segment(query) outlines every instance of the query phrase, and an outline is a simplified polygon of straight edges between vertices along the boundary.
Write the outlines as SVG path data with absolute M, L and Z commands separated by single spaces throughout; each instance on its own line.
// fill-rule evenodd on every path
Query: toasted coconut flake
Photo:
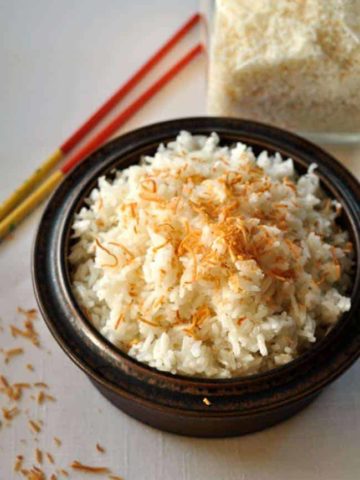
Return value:
M 176 320 L 174 324 L 175 325 L 183 323 L 183 319 L 181 318 L 179 310 L 176 310 Z
M 193 331 L 191 327 L 189 328 L 184 328 L 183 331 L 185 334 L 197 340 L 198 338 L 197 333 Z
M 296 190 L 296 185 L 290 180 L 286 177 L 284 177 L 283 181 L 284 185 L 285 185 L 295 192 L 296 194 L 297 188 Z
M 38 313 L 36 309 L 35 308 L 31 309 L 24 309 L 21 307 L 17 307 L 17 312 L 23 314 L 27 319 L 31 320 L 35 320 L 37 317 Z
M 285 239 L 285 242 L 296 259 L 297 259 L 300 257 L 301 253 L 301 248 L 292 241 L 288 239 Z
M 26 476 L 27 480 L 46 480 L 46 478 L 45 474 L 42 470 L 35 466 L 33 466 L 32 469 L 28 470 L 22 470 L 21 472 Z
M 204 322 L 211 314 L 209 307 L 205 306 L 201 306 L 193 315 L 191 321 L 191 326 L 189 327 L 184 328 L 183 331 L 188 335 L 194 338 L 197 338 L 197 330 L 199 330 L 202 326 Z
M 96 219 L 96 221 L 95 221 L 97 226 L 101 228 L 105 226 L 105 222 L 101 219 Z
M 22 330 L 18 328 L 18 327 L 14 325 L 10 325 L 10 330 L 13 337 L 15 338 L 20 336 L 29 340 L 36 346 L 40 345 L 38 337 L 38 335 L 35 330 L 32 323 L 28 320 L 24 322 L 25 328 L 25 330 Z
M 237 319 L 237 324 L 240 325 L 246 320 L 246 317 L 244 316 L 240 317 Z
M 120 314 L 116 322 L 115 326 L 115 330 L 117 330 L 120 325 L 124 320 L 125 319 L 125 315 L 124 314 Z
M 186 183 L 187 182 L 190 182 L 196 185 L 199 184 L 205 180 L 206 178 L 205 176 L 198 174 L 193 174 L 195 175 L 190 175 L 185 178 Z
M 37 462 L 37 463 L 42 464 L 43 460 L 43 452 L 38 448 L 36 448 L 35 453 L 35 458 Z
M 9 409 L 3 407 L 2 410 L 4 419 L 11 421 L 12 419 L 20 413 L 20 410 L 16 407 Z
M 139 195 L 139 196 L 141 199 L 146 201 L 160 203 L 164 203 L 164 199 L 153 193 L 143 192 L 142 191 Z
M 293 280 L 295 277 L 295 273 L 292 269 L 284 271 L 282 271 L 278 269 L 272 269 L 268 271 L 267 270 L 267 274 L 281 281 L 286 281 Z
M 17 401 L 22 397 L 22 390 L 26 388 L 30 388 L 30 385 L 25 383 L 17 383 L 2 389 L 0 389 L 0 391 L 2 391 L 7 395 L 10 400 Z
M 146 319 L 140 316 L 139 317 L 139 321 L 146 324 L 150 326 L 157 327 L 159 327 L 159 324 L 156 323 Z
M 112 257 L 115 263 L 111 264 L 102 264 L 101 267 L 104 268 L 108 268 L 106 267 L 112 268 L 116 267 L 118 264 L 118 260 L 116 256 L 112 252 L 102 245 L 98 239 L 95 239 L 96 245 L 101 249 L 107 253 L 110 257 Z
M 62 444 L 61 440 L 57 437 L 53 437 L 55 438 L 53 439 L 55 443 L 59 448 Z
M 123 477 L 122 477 L 115 475 L 109 475 L 108 478 L 110 480 L 124 480 Z
M 193 282 L 195 282 L 197 278 L 197 260 L 195 252 L 192 251 L 191 254 L 193 261 L 192 281 Z
M 171 235 L 175 230 L 175 227 L 169 223 L 163 223 L 156 226 L 157 229 L 161 229 L 164 228 L 168 230 Z
M 41 432 L 41 428 L 38 422 L 31 420 L 29 420 L 28 424 L 32 431 L 36 433 L 37 433 Z
M 22 455 L 17 455 L 16 458 L 14 466 L 14 470 L 15 472 L 19 472 L 22 468 L 23 460 L 24 460 L 24 456 Z
M 136 219 L 137 217 L 137 203 L 135 202 L 133 202 L 128 204 L 130 208 L 131 216 Z
M 47 384 L 43 382 L 35 382 L 33 385 L 38 388 L 44 388 L 48 389 L 49 388 Z
M 99 197 L 98 202 L 98 206 L 97 204 L 98 210 L 99 212 L 102 208 L 103 209 L 104 204 L 103 199 L 102 197 Z
M 0 380 L 2 384 L 2 385 L 4 388 L 8 388 L 9 386 L 9 384 L 5 376 L 1 375 L 0 376 Z
M 86 473 L 93 473 L 106 474 L 110 473 L 110 469 L 107 467 L 96 467 L 83 464 L 76 460 L 74 461 L 73 461 L 71 465 L 70 465 L 72 469 Z
M 54 464 L 55 462 L 54 458 L 52 454 L 48 452 L 46 452 L 46 456 L 49 462 L 49 463 Z
M 132 260 L 133 259 L 135 258 L 135 255 L 125 246 L 121 243 L 119 242 L 109 242 L 110 245 L 116 246 L 124 250 L 126 254 L 128 254 Z
M 178 197 L 173 198 L 170 203 L 169 206 L 173 213 L 176 214 L 177 214 L 178 209 L 181 202 L 181 197 L 177 196 Z
M 166 240 L 162 243 L 152 248 L 153 252 L 157 252 L 159 250 L 164 247 L 172 241 L 169 239 L 168 239 Z
M 243 182 L 243 175 L 239 174 L 234 174 L 234 172 L 230 172 L 226 174 L 225 183 L 230 187 L 234 186 L 238 183 Z
M 5 357 L 5 363 L 7 363 L 14 357 L 23 354 L 24 352 L 23 348 L 19 347 L 15 348 L 13 348 L 5 351 L 3 352 Z
M 37 399 L 37 403 L 40 404 L 40 405 L 44 403 L 45 395 L 43 391 L 41 390 L 38 394 Z
M 157 191 L 157 186 L 156 181 L 152 178 L 147 178 L 141 182 L 141 187 L 148 192 L 152 193 L 156 193 Z
M 152 308 L 154 308 L 154 309 L 158 307 L 164 303 L 165 301 L 165 297 L 163 296 L 160 297 L 154 300 L 153 305 L 152 303 Z
M 97 452 L 98 451 L 101 453 L 105 453 L 105 449 L 98 443 L 96 445 Z
M 40 391 L 37 398 L 37 402 L 40 404 L 42 404 L 46 401 L 55 402 L 56 400 L 57 399 L 53 396 L 42 391 Z

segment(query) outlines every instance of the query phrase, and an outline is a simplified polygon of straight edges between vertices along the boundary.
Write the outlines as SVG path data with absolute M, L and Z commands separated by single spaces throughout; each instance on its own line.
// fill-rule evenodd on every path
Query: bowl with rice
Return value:
M 70 173 L 54 194 L 42 217 L 34 247 L 33 274 L 36 297 L 47 325 L 65 352 L 85 371 L 98 389 L 123 411 L 152 426 L 180 434 L 215 437 L 243 434 L 264 428 L 297 413 L 355 361 L 360 352 L 359 309 L 359 184 L 348 171 L 327 153 L 303 139 L 285 131 L 252 121 L 210 117 L 175 120 L 145 127 L 123 135 L 101 148 Z

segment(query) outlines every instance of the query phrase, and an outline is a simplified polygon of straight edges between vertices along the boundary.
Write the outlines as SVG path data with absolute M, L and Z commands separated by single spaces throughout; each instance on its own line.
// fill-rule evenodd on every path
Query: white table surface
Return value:
M 43 347 L 40 351 L 24 341 L 11 339 L 7 324 L 21 321 L 15 307 L 35 308 L 30 275 L 30 255 L 32 240 L 40 213 L 39 208 L 16 232 L 13 239 L 0 245 L 0 314 L 4 332 L 0 334 L 0 347 L 25 346 L 25 354 L 5 365 L 0 355 L 0 371 L 11 381 L 46 381 L 58 401 L 38 406 L 27 393 L 20 406 L 22 413 L 8 428 L 4 422 L 0 430 L 0 480 L 17 478 L 12 471 L 15 455 L 23 453 L 27 465 L 33 464 L 34 440 L 27 426 L 27 418 L 43 419 L 44 427 L 39 436 L 38 447 L 53 453 L 58 467 L 66 468 L 75 459 L 94 465 L 106 465 L 127 480 L 284 480 L 354 480 L 360 477 L 360 363 L 354 366 L 328 389 L 308 408 L 290 420 L 266 431 L 243 437 L 220 440 L 191 439 L 163 433 L 143 425 L 115 409 L 92 387 L 86 377 L 61 351 L 40 319 L 37 324 Z M 164 0 L 0 0 L 0 193 L 3 198 L 60 143 L 198 6 L 195 0 L 170 1 Z M 205 113 L 204 59 L 198 59 L 126 125 L 126 130 L 164 119 Z M 345 163 L 359 176 L 360 149 L 335 149 Z M 51 439 L 56 435 L 62 439 L 63 445 L 57 448 Z M 107 449 L 104 455 L 95 450 L 97 441 Z M 35 365 L 34 374 L 25 369 L 26 362 Z M 71 473 L 71 478 L 80 479 L 88 475 Z M 188 45 L 196 39 L 194 35 L 183 43 Z M 7 404 L 0 395 L 0 407 Z

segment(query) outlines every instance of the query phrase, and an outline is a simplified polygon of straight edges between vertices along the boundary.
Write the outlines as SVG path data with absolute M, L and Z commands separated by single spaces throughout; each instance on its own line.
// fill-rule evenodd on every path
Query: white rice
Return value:
M 78 301 L 96 328 L 114 344 L 134 358 L 160 370 L 195 376 L 224 378 L 267 370 L 291 361 L 327 332 L 350 307 L 350 299 L 344 295 L 350 283 L 351 248 L 347 234 L 334 223 L 341 207 L 336 201 L 328 199 L 320 189 L 315 164 L 310 167 L 307 174 L 297 178 L 292 160 L 262 152 L 257 158 L 247 145 L 219 146 L 219 137 L 215 132 L 208 137 L 181 132 L 175 141 L 159 147 L 154 157 L 144 157 L 140 164 L 116 173 L 116 179 L 99 178 L 98 187 L 92 191 L 85 207 L 76 215 L 73 225 L 74 244 L 69 257 L 73 271 L 73 288 Z

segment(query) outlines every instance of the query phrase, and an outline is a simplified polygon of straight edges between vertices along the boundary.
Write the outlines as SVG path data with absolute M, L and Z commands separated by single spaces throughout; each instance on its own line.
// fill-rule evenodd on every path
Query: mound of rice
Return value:
M 219 135 L 195 136 L 182 131 L 174 142 L 160 146 L 155 156 L 142 158 L 141 164 L 116 173 L 115 179 L 99 178 L 98 187 L 92 191 L 85 207 L 74 217 L 73 228 L 74 243 L 69 256 L 73 274 L 73 288 L 80 305 L 98 330 L 114 344 L 134 358 L 160 370 L 187 375 L 224 378 L 261 372 L 289 362 L 327 333 L 350 306 L 350 300 L 345 294 L 350 284 L 351 246 L 348 237 L 334 222 L 342 206 L 326 197 L 320 188 L 313 164 L 305 175 L 297 177 L 292 159 L 283 160 L 279 154 L 272 156 L 263 151 L 257 158 L 246 145 L 219 146 Z

